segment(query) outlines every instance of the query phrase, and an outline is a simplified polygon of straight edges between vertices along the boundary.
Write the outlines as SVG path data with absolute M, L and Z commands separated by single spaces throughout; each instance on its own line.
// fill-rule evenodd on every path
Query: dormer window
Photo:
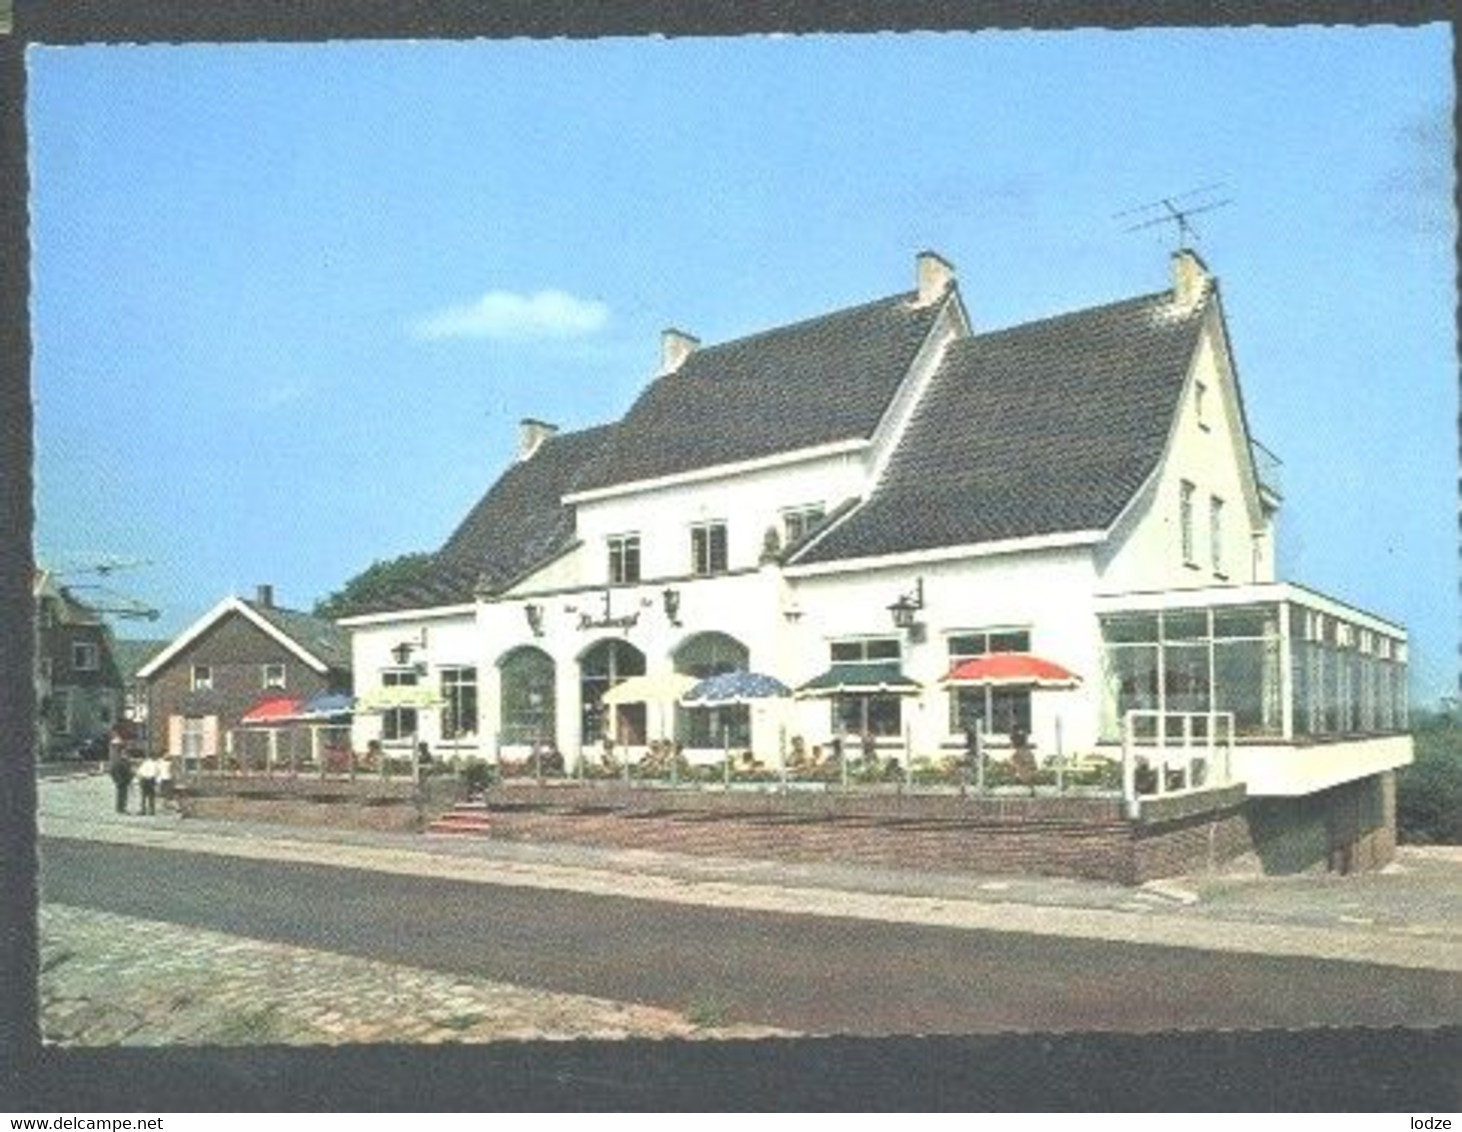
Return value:
M 784 532 L 784 545 L 792 546 L 814 532 L 823 522 L 825 515 L 824 505 L 817 503 L 787 509 L 782 512 Z

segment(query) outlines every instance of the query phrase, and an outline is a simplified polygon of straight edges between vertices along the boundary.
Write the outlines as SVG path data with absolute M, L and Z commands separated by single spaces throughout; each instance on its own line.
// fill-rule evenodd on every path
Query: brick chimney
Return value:
M 1213 278 L 1202 260 L 1192 249 L 1182 248 L 1172 254 L 1172 265 L 1174 282 L 1173 291 L 1175 304 L 1186 309 L 1193 307 L 1204 297 Z
M 699 339 L 678 329 L 668 328 L 661 332 L 661 375 L 676 373 L 700 344 Z
M 558 433 L 558 426 L 531 417 L 520 420 L 519 433 L 518 460 L 523 461 L 529 459 L 544 441 Z
M 951 263 L 933 251 L 926 250 L 919 253 L 916 257 L 918 296 L 916 305 L 921 307 L 929 305 L 941 299 L 955 282 L 955 268 Z
M 274 593 L 272 584 L 259 584 L 256 588 L 256 604 L 261 607 L 267 609 L 272 609 L 274 606 Z

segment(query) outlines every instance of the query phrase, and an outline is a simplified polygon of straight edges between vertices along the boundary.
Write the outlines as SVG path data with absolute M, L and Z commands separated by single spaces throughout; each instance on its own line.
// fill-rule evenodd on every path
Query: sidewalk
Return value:
M 1462 972 L 1462 850 L 1407 850 L 1385 873 L 1351 877 L 1192 877 L 1154 883 L 1135 889 L 1083 880 L 1021 876 L 985 877 L 839 866 L 716 859 L 642 850 L 617 850 L 557 843 L 540 845 L 324 828 L 114 814 L 109 781 L 89 775 L 40 785 L 40 828 L 44 835 L 147 844 L 162 849 L 313 863 L 494 884 L 574 891 L 697 905 L 1143 943 L 1255 954 L 1290 955 Z

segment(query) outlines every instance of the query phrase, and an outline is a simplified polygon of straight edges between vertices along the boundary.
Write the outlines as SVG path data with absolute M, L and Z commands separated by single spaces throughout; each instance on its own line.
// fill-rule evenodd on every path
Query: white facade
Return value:
M 1115 686 L 1100 619 L 1117 611 L 1271 601 L 1277 611 L 1291 596 L 1273 591 L 1275 497 L 1257 481 L 1240 395 L 1216 298 L 1209 304 L 1162 457 L 1116 521 L 1098 529 L 806 565 L 786 564 L 773 555 L 787 540 L 787 514 L 813 508 L 837 521 L 836 507 L 875 491 L 950 340 L 970 334 L 957 292 L 949 290 L 942 312 L 871 437 L 566 495 L 574 510 L 574 540 L 558 557 L 502 592 L 480 595 L 475 604 L 350 618 L 355 678 L 363 697 L 408 667 L 427 688 L 438 688 L 442 672 L 474 672 L 475 727 L 466 733 L 436 705 L 417 712 L 413 734 L 387 736 L 388 745 L 423 741 L 436 748 L 521 759 L 535 745 L 552 745 L 569 760 L 594 757 L 607 734 L 635 753 L 657 738 L 684 740 L 673 704 L 585 716 L 604 686 L 630 675 L 656 676 L 687 667 L 686 652 L 713 639 L 720 655 L 797 688 L 830 669 L 836 646 L 872 640 L 920 690 L 879 716 L 879 749 L 913 758 L 963 750 L 966 739 L 942 681 L 955 657 L 951 644 L 995 632 L 1080 676 L 1078 687 L 1029 692 L 1029 739 L 1042 755 L 1091 752 L 1113 739 L 1101 731 Z M 1298 794 L 1409 762 L 1410 740 L 1392 735 L 1325 745 L 1297 754 L 1289 690 L 1274 735 L 1245 748 L 1232 769 L 1257 793 Z M 810 745 L 858 741 L 826 698 L 771 702 L 750 711 L 749 750 L 775 766 L 795 737 Z M 1175 298 L 1201 302 L 1210 283 L 1193 257 L 1179 256 Z M 1404 653 L 1404 630 L 1331 603 L 1334 625 L 1370 626 Z M 1272 647 L 1274 677 L 1287 688 L 1293 662 L 1288 620 Z M 889 605 L 916 590 L 924 599 L 911 630 L 895 629 Z M 382 735 L 381 714 L 356 716 L 356 746 Z M 504 664 L 520 663 L 539 674 L 511 693 L 502 677 Z M 721 528 L 725 561 L 705 562 L 705 533 Z M 693 761 L 719 758 L 720 746 L 704 736 L 687 751 Z M 633 539 L 638 567 L 624 579 L 623 547 Z M 611 652 L 611 671 L 588 678 Z M 1007 741 L 986 722 L 993 745 Z

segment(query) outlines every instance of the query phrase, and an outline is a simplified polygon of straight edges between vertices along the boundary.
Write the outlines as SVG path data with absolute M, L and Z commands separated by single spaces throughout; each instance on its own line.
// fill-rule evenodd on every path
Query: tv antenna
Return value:
M 68 580 L 80 577 L 110 578 L 115 572 L 151 565 L 150 559 L 130 558 L 108 553 L 87 556 L 65 564 L 59 569 L 43 571 L 51 578 L 56 580 L 92 613 L 126 619 L 157 621 L 162 614 L 155 607 L 116 590 L 102 582 Z
M 1198 232 L 1190 217 L 1232 204 L 1234 198 L 1211 199 L 1225 187 L 1224 183 L 1217 182 L 1116 213 L 1112 219 L 1136 217 L 1135 221 L 1122 230 L 1127 233 L 1163 225 L 1173 224 L 1177 245 L 1175 250 L 1187 249 L 1198 240 Z
M 86 555 L 80 555 L 61 564 L 59 568 L 48 571 L 53 577 L 67 577 L 81 575 L 93 575 L 105 577 L 117 571 L 137 568 L 153 564 L 149 559 L 124 556 L 103 552 Z

